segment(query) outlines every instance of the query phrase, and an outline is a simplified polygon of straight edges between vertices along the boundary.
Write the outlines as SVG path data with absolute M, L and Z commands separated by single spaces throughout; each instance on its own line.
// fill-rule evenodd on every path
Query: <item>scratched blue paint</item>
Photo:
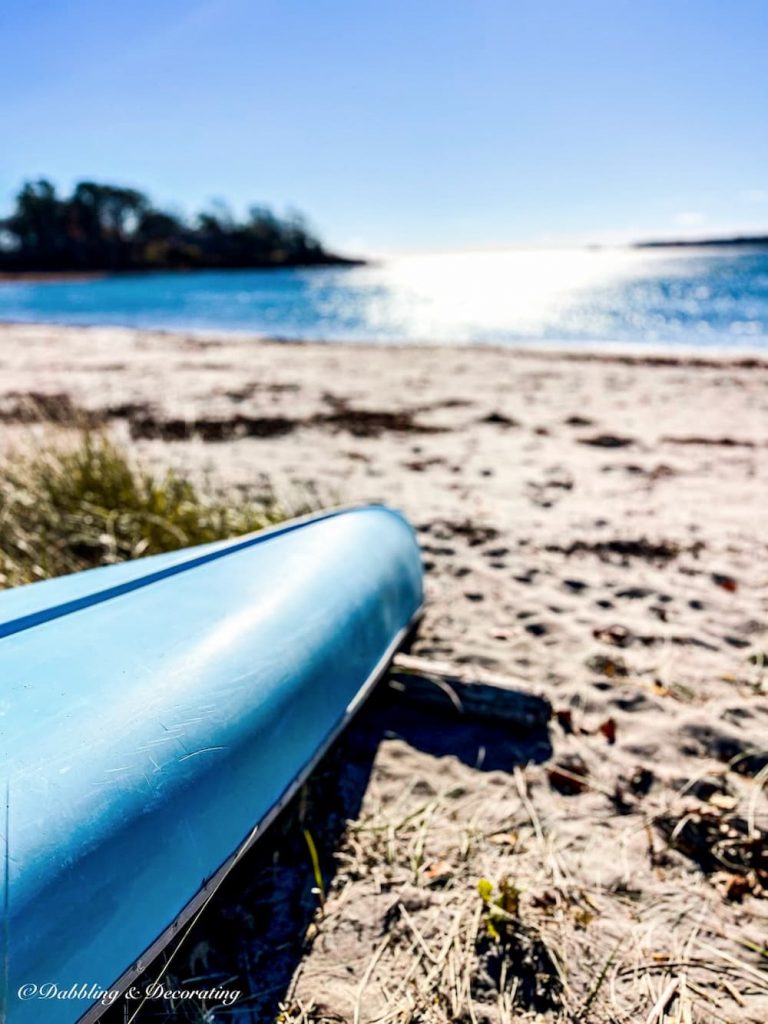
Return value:
M 23 983 L 92 984 L 109 987 L 172 921 L 202 885 L 267 815 L 344 719 L 348 707 L 423 601 L 419 551 L 411 528 L 397 512 L 374 506 L 333 513 L 249 539 L 213 544 L 0 593 L 0 774 L 7 774 L 10 798 L 9 859 L 10 955 L 8 1024 L 75 1022 L 88 1008 L 88 1001 L 21 1001 L 15 994 Z

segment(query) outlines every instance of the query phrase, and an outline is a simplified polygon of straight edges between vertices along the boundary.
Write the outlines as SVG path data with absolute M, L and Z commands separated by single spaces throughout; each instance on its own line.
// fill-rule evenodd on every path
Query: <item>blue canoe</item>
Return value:
M 102 1012 L 92 995 L 79 999 L 19 998 L 21 986 L 49 984 L 66 993 L 75 985 L 125 989 L 205 902 L 223 876 L 295 791 L 377 681 L 422 609 L 422 570 L 414 532 L 400 515 L 381 506 L 325 512 L 251 536 L 85 572 L 0 593 L 0 778 L 7 777 L 6 873 L 9 1023 L 92 1021 Z

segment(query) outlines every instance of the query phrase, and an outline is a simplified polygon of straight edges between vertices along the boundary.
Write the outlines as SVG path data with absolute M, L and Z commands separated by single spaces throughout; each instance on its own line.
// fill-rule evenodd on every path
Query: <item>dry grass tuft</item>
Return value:
M 83 431 L 74 444 L 53 446 L 38 454 L 10 456 L 0 466 L 0 586 L 8 587 L 93 567 L 244 534 L 284 520 L 288 514 L 271 495 L 257 502 L 203 493 L 192 481 L 170 470 L 159 476 L 136 463 L 125 451 L 99 432 Z
M 607 783 L 578 796 L 562 796 L 550 787 L 545 765 L 484 773 L 453 761 L 435 762 L 433 774 L 414 774 L 413 767 L 427 764 L 398 740 L 389 742 L 382 763 L 387 766 L 378 788 L 367 795 L 361 816 L 349 826 L 337 855 L 338 871 L 313 929 L 312 952 L 302 965 L 282 1008 L 282 1024 L 320 1024 L 341 1020 L 358 1024 L 507 1024 L 538 1021 L 561 1024 L 707 1024 L 718 1021 L 758 1021 L 768 1002 L 768 978 L 761 964 L 767 955 L 759 938 L 739 929 L 738 903 L 723 902 L 719 885 L 702 885 L 701 869 L 660 836 L 663 821 L 691 813 L 692 799 L 668 791 L 640 797 L 612 831 L 596 826 L 589 837 L 578 828 L 582 816 L 599 821 L 598 803 L 609 800 Z

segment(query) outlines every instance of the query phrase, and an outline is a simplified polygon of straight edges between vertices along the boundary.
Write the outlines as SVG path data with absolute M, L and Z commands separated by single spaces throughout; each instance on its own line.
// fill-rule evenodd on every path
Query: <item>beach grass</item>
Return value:
M 285 520 L 290 514 L 272 494 L 251 501 L 240 494 L 224 494 L 202 487 L 173 469 L 157 474 L 101 432 L 82 431 L 73 442 L 56 444 L 32 454 L 13 453 L 0 464 L 0 587 L 9 587 L 94 567 L 245 534 Z

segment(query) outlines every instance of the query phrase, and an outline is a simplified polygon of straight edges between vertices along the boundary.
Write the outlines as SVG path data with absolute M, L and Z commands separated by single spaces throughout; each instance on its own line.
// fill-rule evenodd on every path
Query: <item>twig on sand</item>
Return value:
M 646 1020 L 645 1024 L 654 1024 L 661 1019 L 668 1005 L 678 989 L 679 983 L 679 978 L 675 977 L 665 987 L 652 1008 Z
M 375 968 L 385 951 L 391 940 L 391 936 L 388 933 L 376 949 L 367 966 L 361 981 L 357 992 L 353 1014 L 353 1024 L 360 1024 L 360 1016 L 363 996 Z
M 397 906 L 400 915 L 407 925 L 417 944 L 422 949 L 423 953 L 434 965 L 439 962 L 432 953 L 423 936 L 415 924 L 411 916 L 401 901 Z
M 593 986 L 587 995 L 582 1005 L 576 1015 L 576 1020 L 581 1020 L 586 1016 L 598 995 L 604 983 L 610 968 L 615 961 L 618 952 L 625 940 L 622 937 L 612 949 L 604 963 L 602 968 Z
M 484 671 L 399 653 L 394 658 L 388 684 L 390 691 L 398 697 L 419 704 L 425 704 L 474 719 L 484 719 L 527 727 L 543 726 L 550 720 L 552 711 L 550 702 L 544 697 L 530 693 L 522 680 Z
M 724 951 L 707 943 L 699 942 L 700 948 L 722 959 L 738 968 L 744 975 L 748 977 L 753 984 L 758 984 L 764 991 L 768 991 L 768 978 L 762 973 Z

